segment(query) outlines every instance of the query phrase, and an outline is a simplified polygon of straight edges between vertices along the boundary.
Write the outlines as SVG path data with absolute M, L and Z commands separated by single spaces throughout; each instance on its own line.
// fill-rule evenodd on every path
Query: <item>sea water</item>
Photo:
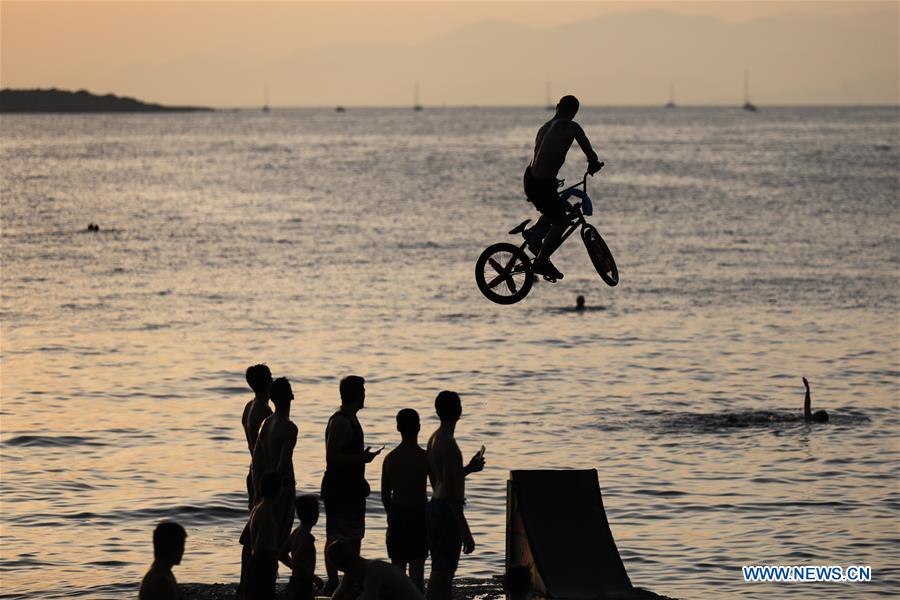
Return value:
M 478 547 L 460 562 L 460 575 L 488 577 L 504 570 L 506 483 L 510 469 L 597 468 L 611 529 L 633 584 L 682 598 L 849 598 L 893 596 L 900 592 L 900 335 L 898 327 L 900 110 L 892 108 L 764 108 L 754 115 L 735 108 L 584 108 L 577 116 L 607 167 L 588 182 L 596 224 L 617 259 L 622 283 L 611 289 L 598 278 L 577 235 L 553 259 L 566 276 L 557 284 L 538 282 L 523 303 L 499 307 L 481 296 L 474 282 L 474 262 L 487 245 L 513 239 L 505 232 L 535 211 L 523 198 L 521 179 L 537 130 L 549 113 L 527 108 L 284 110 L 200 114 L 3 116 L 0 120 L 2 207 L 2 551 L 2 595 L 8 598 L 129 598 L 152 557 L 151 530 L 162 519 L 176 519 L 188 532 L 186 555 L 174 572 L 181 582 L 237 582 L 241 552 L 236 540 L 247 518 L 245 479 L 249 458 L 239 419 L 251 393 L 244 380 L 245 367 L 262 361 L 294 385 L 293 419 L 301 429 L 294 457 L 299 493 L 316 493 L 323 473 L 325 421 L 339 405 L 338 379 L 352 373 L 366 377 L 367 397 L 360 419 L 371 446 L 396 445 L 395 414 L 408 406 L 422 414 L 421 444 L 437 426 L 432 400 L 441 389 L 457 390 L 464 408 L 456 434 L 466 460 L 485 444 L 487 467 L 467 479 L 467 513 Z M 742 564 L 871 565 L 871 584 L 746 584 Z M 382 455 L 366 469 L 374 491 L 369 501 L 364 556 L 385 557 L 385 520 L 378 496 Z M 813 408 L 829 410 L 828 425 L 802 422 L 803 375 L 812 383 Z M 572 184 L 582 176 L 585 160 L 574 146 L 562 174 Z M 321 568 L 324 522 L 315 528 Z M 577 294 L 586 296 L 587 311 L 572 311 Z M 581 532 L 560 531 L 560 543 Z

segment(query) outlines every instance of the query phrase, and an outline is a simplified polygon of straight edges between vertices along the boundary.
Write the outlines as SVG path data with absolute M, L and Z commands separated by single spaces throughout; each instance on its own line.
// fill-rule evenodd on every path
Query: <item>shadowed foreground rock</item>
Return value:
M 505 598 L 499 578 L 487 579 L 459 578 L 455 580 L 454 593 L 454 600 L 496 600 Z M 234 600 L 237 584 L 189 584 L 180 584 L 183 600 Z M 669 597 L 657 595 L 635 587 L 632 592 L 625 594 L 608 595 L 609 600 L 677 600 Z M 283 597 L 285 586 L 279 584 L 277 598 Z

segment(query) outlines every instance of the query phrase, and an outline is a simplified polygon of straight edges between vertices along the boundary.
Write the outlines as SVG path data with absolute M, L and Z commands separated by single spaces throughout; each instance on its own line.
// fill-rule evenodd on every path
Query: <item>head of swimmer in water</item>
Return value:
M 824 410 L 818 410 L 813 413 L 811 410 L 811 400 L 809 384 L 806 378 L 802 377 L 805 388 L 804 411 L 804 420 L 807 422 L 814 422 L 821 423 L 828 422 L 829 418 L 828 413 Z
M 585 300 L 584 296 L 580 295 L 576 297 L 576 309 L 579 310 L 583 310 L 585 307 Z

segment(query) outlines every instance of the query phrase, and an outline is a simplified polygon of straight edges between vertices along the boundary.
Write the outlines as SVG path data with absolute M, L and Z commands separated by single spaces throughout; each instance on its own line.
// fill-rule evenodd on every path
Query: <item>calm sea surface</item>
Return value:
M 252 396 L 242 377 L 246 366 L 262 361 L 294 383 L 299 492 L 317 491 L 323 468 L 325 421 L 338 404 L 338 379 L 352 372 L 367 377 L 367 408 L 360 414 L 369 444 L 395 445 L 394 414 L 410 406 L 423 416 L 422 442 L 437 425 L 431 405 L 438 390 L 457 389 L 465 406 L 457 437 L 466 457 L 486 444 L 488 468 L 468 479 L 468 513 L 479 547 L 461 562 L 460 574 L 486 577 L 503 571 L 505 483 L 512 468 L 597 468 L 612 530 L 634 584 L 682 598 L 823 598 L 897 597 L 900 585 L 900 110 L 850 109 L 611 109 L 586 109 L 578 117 L 607 166 L 590 184 L 597 224 L 619 262 L 621 284 L 611 289 L 598 279 L 577 236 L 570 239 L 554 261 L 567 275 L 559 284 L 539 283 L 524 302 L 507 308 L 489 303 L 474 286 L 473 266 L 481 250 L 534 211 L 522 200 L 521 179 L 535 131 L 549 115 L 538 109 L 310 110 L 173 115 L 3 116 L 0 120 L 2 251 L 2 542 L 0 570 L 3 598 L 129 598 L 151 558 L 151 530 L 160 519 L 176 519 L 188 530 L 187 552 L 175 575 L 183 582 L 235 582 L 240 568 L 237 538 L 247 516 L 244 483 L 249 458 L 240 425 L 242 406 Z M 743 564 L 872 565 L 871 584 L 744 584 Z M 384 557 L 384 512 L 376 502 L 381 458 L 368 466 L 373 488 L 363 554 Z M 833 417 L 827 426 L 802 423 L 803 374 L 811 381 L 814 405 Z M 576 146 L 563 173 L 573 183 L 585 168 Z M 587 298 L 588 312 L 568 311 L 579 293 Z

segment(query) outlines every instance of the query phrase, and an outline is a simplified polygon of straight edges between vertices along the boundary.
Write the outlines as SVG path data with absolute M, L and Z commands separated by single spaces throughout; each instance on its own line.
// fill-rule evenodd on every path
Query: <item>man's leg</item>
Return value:
M 409 564 L 409 576 L 421 592 L 424 592 L 424 573 L 425 559 L 415 561 L 411 561 Z
M 248 567 L 251 556 L 251 549 L 249 544 L 242 545 L 241 568 L 240 579 L 237 592 L 237 598 L 249 597 L 248 590 Z
M 541 275 L 553 276 L 558 279 L 563 276 L 552 264 L 549 259 L 552 254 L 559 246 L 561 242 L 562 236 L 566 228 L 566 224 L 563 220 L 558 222 L 554 222 L 545 238 L 540 251 L 534 261 L 534 272 Z
M 430 574 L 426 596 L 426 600 L 450 600 L 452 584 L 454 573 L 447 571 L 435 570 L 433 566 Z
M 325 556 L 325 562 L 327 577 L 326 584 L 324 590 L 327 595 L 331 595 L 338 585 L 338 575 L 336 566 L 332 563 L 326 549 Z M 326 548 L 334 542 L 335 538 L 326 535 Z

